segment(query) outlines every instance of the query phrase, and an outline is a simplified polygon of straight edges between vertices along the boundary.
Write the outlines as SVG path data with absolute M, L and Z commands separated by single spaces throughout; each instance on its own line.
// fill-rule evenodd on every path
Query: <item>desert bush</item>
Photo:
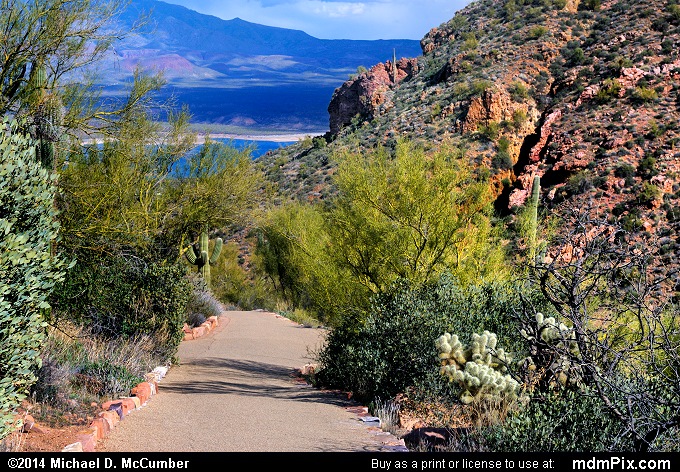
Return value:
M 94 332 L 111 338 L 116 337 L 130 338 L 140 334 L 149 334 L 160 341 L 156 348 L 169 359 L 175 354 L 182 337 L 181 329 L 186 319 L 186 308 L 191 289 L 186 276 L 186 269 L 181 263 L 169 264 L 146 259 L 131 253 L 123 256 L 103 256 L 95 260 L 86 258 L 91 254 L 85 254 L 74 267 L 67 272 L 64 282 L 58 286 L 53 302 L 55 309 L 51 320 L 68 320 L 91 327 Z
M 17 132 L 17 123 L 4 119 L 0 126 L 0 346 L 0 438 L 5 437 L 10 431 L 14 411 L 25 398 L 36 379 L 35 371 L 40 367 L 39 349 L 45 338 L 45 325 L 43 315 L 49 308 L 48 299 L 55 285 L 63 276 L 64 265 L 52 252 L 52 245 L 56 242 L 59 227 L 53 203 L 55 192 L 51 177 L 35 159 L 35 144 Z
M 332 242 L 327 230 L 323 212 L 319 208 L 301 203 L 290 203 L 271 210 L 259 225 L 258 234 L 257 254 L 261 259 L 263 268 L 270 277 L 276 290 L 282 298 L 290 304 L 292 309 L 300 308 L 308 310 L 324 323 L 331 325 L 338 322 L 338 314 L 348 306 L 365 307 L 369 292 L 351 274 L 348 270 L 338 265 L 328 250 Z
M 317 377 L 321 383 L 353 392 L 357 397 L 370 400 L 377 398 L 391 398 L 408 390 L 412 398 L 426 399 L 459 397 L 461 392 L 439 374 L 436 348 L 433 342 L 444 332 L 455 332 L 466 338 L 476 331 L 490 330 L 496 332 L 509 351 L 522 352 L 523 345 L 517 333 L 517 325 L 510 315 L 520 308 L 519 288 L 510 282 L 482 282 L 466 285 L 445 272 L 437 281 L 417 287 L 403 281 L 396 282 L 390 290 L 374 298 L 366 320 L 348 316 L 343 317 L 343 324 L 331 330 L 318 358 L 322 367 Z
M 167 361 L 157 351 L 157 341 L 150 336 L 142 334 L 126 338 L 121 337 L 113 338 L 99 335 L 90 329 L 67 322 L 49 328 L 47 337 L 40 351 L 42 365 L 38 373 L 38 380 L 34 385 L 31 393 L 36 402 L 60 408 L 68 408 L 69 400 L 74 399 L 83 405 L 93 401 L 99 402 L 122 394 L 127 395 L 132 387 L 144 378 L 145 374 L 160 365 L 164 365 Z
M 585 391 L 553 391 L 539 398 L 535 398 L 523 408 L 515 410 L 504 422 L 473 433 L 482 436 L 485 450 L 499 452 L 607 452 L 629 450 L 630 445 L 619 441 L 622 432 L 616 419 L 598 397 Z
M 211 289 L 217 299 L 226 306 L 231 306 L 246 310 L 250 310 L 260 308 L 273 311 L 277 301 L 277 295 L 274 287 L 263 268 L 263 261 L 261 255 L 255 252 L 255 243 L 247 261 L 244 260 L 240 252 L 238 243 L 232 241 L 226 243 L 223 247 L 221 256 L 214 265 Z
M 524 83 L 519 80 L 514 80 L 511 84 L 508 90 L 513 100 L 517 102 L 521 102 L 525 100 L 529 97 L 529 93 L 528 89 Z
M 186 309 L 187 323 L 193 327 L 199 326 L 211 316 L 220 316 L 225 309 L 223 305 L 206 285 L 204 280 L 196 274 L 191 274 L 188 278 L 191 284 L 191 294 L 189 295 Z

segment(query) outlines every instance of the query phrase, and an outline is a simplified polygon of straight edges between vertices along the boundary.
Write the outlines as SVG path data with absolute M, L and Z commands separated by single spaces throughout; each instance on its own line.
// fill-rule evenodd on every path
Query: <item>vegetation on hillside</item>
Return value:
M 659 114 L 677 105 L 676 2 L 657 1 L 641 16 L 629 0 L 597 2 L 486 0 L 475 2 L 425 37 L 417 75 L 391 88 L 373 116 L 357 116 L 336 136 L 316 137 L 253 162 L 250 155 L 213 142 L 194 152 L 187 113 L 172 114 L 164 134 L 154 121 L 150 99 L 162 80 L 137 73 L 126 102 L 116 109 L 85 113 L 51 65 L 64 51 L 30 55 L 7 72 L 3 93 L 28 86 L 32 93 L 13 95 L 2 137 L 8 162 L 0 176 L 10 184 L 0 221 L 6 226 L 1 244 L 9 248 L 0 268 L 10 286 L 0 290 L 3 369 L 0 387 L 4 436 L 10 429 L 14 411 L 28 395 L 46 405 L 73 409 L 73 400 L 96 401 L 122 392 L 155 363 L 172 363 L 185 323 L 194 324 L 226 306 L 268 309 L 322 323 L 329 329 L 312 381 L 319 386 L 343 389 L 375 408 L 389 403 L 450 432 L 447 445 L 409 444 L 412 448 L 466 451 L 677 451 L 680 447 L 680 327 L 678 323 L 677 183 L 674 121 Z M 661 49 L 640 49 L 642 40 L 624 30 L 616 52 L 603 48 L 609 32 L 634 17 L 645 22 Z M 47 96 L 83 121 L 42 120 L 40 98 Z M 84 146 L 65 137 L 101 125 L 107 137 L 102 144 Z M 642 118 L 621 127 L 609 118 L 634 104 Z M 9 22 L 13 11 L 31 13 L 32 4 L 9 2 L 0 19 Z M 212 263 L 208 284 L 190 263 L 200 256 Z M 645 81 L 627 82 L 633 64 L 645 73 Z M 604 11 L 620 16 L 618 25 L 609 25 Z M 656 68 L 669 72 L 663 89 Z M 54 9 L 69 9 L 67 2 L 51 0 Z M 142 353 L 128 363 L 130 346 Z M 32 296 L 29 304 L 9 294 Z M 34 198 L 31 213 L 20 207 Z

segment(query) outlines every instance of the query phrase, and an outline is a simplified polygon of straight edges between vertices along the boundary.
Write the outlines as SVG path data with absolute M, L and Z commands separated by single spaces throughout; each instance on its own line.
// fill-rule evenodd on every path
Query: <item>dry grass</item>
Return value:
M 33 400 L 42 417 L 55 416 L 49 412 L 54 409 L 60 412 L 74 412 L 80 404 L 89 407 L 92 402 L 101 402 L 122 394 L 128 394 L 133 383 L 144 378 L 144 375 L 162 362 L 156 352 L 159 342 L 148 336 L 142 336 L 126 339 L 121 338 L 109 339 L 95 336 L 87 330 L 69 323 L 65 323 L 50 329 L 41 353 L 43 364 L 39 372 L 39 379 L 33 389 Z
M 398 402 L 390 401 L 384 401 L 377 399 L 373 407 L 373 415 L 379 418 L 381 429 L 386 432 L 393 434 L 397 434 L 400 426 L 400 405 Z

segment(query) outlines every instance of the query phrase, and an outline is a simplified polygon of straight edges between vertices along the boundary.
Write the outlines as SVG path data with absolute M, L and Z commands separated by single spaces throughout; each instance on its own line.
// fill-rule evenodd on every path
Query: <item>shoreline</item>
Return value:
M 313 138 L 317 136 L 322 136 L 326 132 L 319 132 L 315 133 L 301 133 L 261 135 L 255 134 L 221 133 L 196 133 L 195 144 L 199 145 L 204 144 L 207 138 L 214 139 L 229 139 L 251 141 L 286 142 L 290 142 L 295 143 L 309 137 Z M 81 140 L 81 145 L 101 144 L 105 139 L 90 139 Z
M 196 144 L 203 144 L 207 138 L 214 139 L 234 139 L 250 141 L 288 142 L 296 142 L 304 139 L 307 137 L 312 137 L 319 136 L 319 134 L 313 133 L 275 134 L 267 135 L 224 133 L 198 133 L 196 139 Z

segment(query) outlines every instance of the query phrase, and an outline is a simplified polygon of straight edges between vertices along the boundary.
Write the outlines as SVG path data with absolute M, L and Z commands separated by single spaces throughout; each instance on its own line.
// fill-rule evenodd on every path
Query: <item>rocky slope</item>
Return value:
M 336 90 L 329 107 L 331 132 L 322 139 L 316 138 L 261 160 L 288 193 L 314 201 L 330 193 L 327 175 L 333 172 L 332 151 L 347 146 L 391 145 L 400 137 L 419 140 L 431 147 L 446 140 L 466 149 L 466 154 L 481 172 L 489 172 L 498 196 L 497 207 L 501 214 L 509 215 L 526 200 L 534 176 L 542 177 L 541 205 L 552 213 L 565 201 L 582 207 L 591 202 L 600 216 L 619 221 L 626 229 L 660 238 L 667 256 L 677 258 L 680 186 L 680 6 L 676 0 L 479 0 L 467 6 L 450 21 L 432 29 L 421 41 L 422 56 L 399 60 L 397 80 L 391 75 L 392 63 L 379 64 Z

